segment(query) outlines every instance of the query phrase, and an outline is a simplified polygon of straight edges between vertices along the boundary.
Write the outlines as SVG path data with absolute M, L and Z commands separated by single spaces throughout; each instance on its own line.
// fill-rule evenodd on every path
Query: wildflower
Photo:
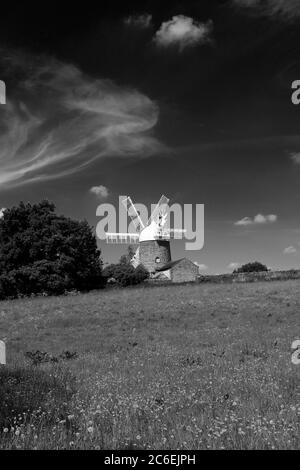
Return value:
M 87 429 L 87 430 L 91 435 L 94 431 L 94 430 L 93 426 L 89 426 Z
M 18 429 L 15 431 L 15 435 L 18 436 L 20 435 L 20 431 Z
M 9 429 L 8 431 L 8 428 L 4 428 L 3 431 L 4 433 L 8 433 Z

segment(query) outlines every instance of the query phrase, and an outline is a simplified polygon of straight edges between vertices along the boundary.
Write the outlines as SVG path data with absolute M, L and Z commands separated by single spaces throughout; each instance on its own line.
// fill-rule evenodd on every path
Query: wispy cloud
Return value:
M 109 192 L 108 188 L 102 185 L 98 186 L 95 186 L 91 188 L 90 187 L 90 192 L 95 195 L 99 198 L 101 199 L 105 199 L 108 197 L 109 193 Z
M 300 164 L 300 154 L 299 152 L 297 153 L 291 153 L 290 156 L 292 160 L 295 164 Z
M 257 214 L 254 218 L 246 217 L 236 222 L 235 223 L 236 226 L 242 226 L 255 225 L 271 223 L 275 223 L 278 219 L 277 215 L 272 214 L 268 215 Z
M 232 0 L 233 4 L 240 7 L 247 8 L 261 15 L 272 17 L 280 17 L 286 20 L 291 20 L 296 19 L 300 17 L 300 4 L 299 0 Z
M 7 60 L 11 76 L 22 76 L 7 104 L 1 109 L 0 124 L 1 133 L 0 140 L 0 188 L 4 186 L 13 186 L 36 181 L 42 181 L 60 177 L 80 171 L 95 160 L 107 157 L 149 156 L 161 150 L 163 146 L 150 134 L 158 120 L 158 106 L 147 97 L 135 90 L 117 86 L 111 81 L 89 77 L 80 71 L 77 67 L 47 58 L 41 59 L 31 58 L 31 67 L 21 56 L 15 55 Z
M 297 253 L 298 250 L 293 246 L 288 246 L 290 247 L 285 248 L 283 252 L 285 254 L 293 254 Z
M 211 41 L 211 35 L 213 27 L 212 21 L 205 23 L 201 23 L 193 19 L 193 18 L 182 15 L 176 15 L 170 20 L 162 23 L 160 28 L 155 35 L 154 40 L 157 45 L 162 47 L 177 46 L 181 51 L 188 47 L 206 43 Z
M 140 29 L 149 28 L 151 25 L 152 19 L 152 15 L 150 14 L 144 14 L 140 15 L 132 15 L 125 18 L 124 21 L 125 25 L 130 26 L 128 27 L 142 28 Z

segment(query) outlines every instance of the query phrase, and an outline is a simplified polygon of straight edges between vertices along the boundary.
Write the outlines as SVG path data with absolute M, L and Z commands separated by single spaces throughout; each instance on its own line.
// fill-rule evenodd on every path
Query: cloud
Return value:
M 240 267 L 241 265 L 240 263 L 236 262 L 232 262 L 228 265 L 228 269 L 234 270 Z
M 144 29 L 149 28 L 151 25 L 152 19 L 152 15 L 150 14 L 145 14 L 141 15 L 132 15 L 124 19 L 124 22 L 126 26 Z
M 258 224 L 275 223 L 277 220 L 277 215 L 272 214 L 264 216 L 265 215 L 259 214 L 254 217 L 254 223 Z
M 11 76 L 20 78 L 6 106 L 1 109 L 0 122 L 0 189 L 37 181 L 42 181 L 57 178 L 81 171 L 93 162 L 100 159 L 118 157 L 135 157 L 139 158 L 155 154 L 164 148 L 151 134 L 158 120 L 159 111 L 157 105 L 146 96 L 133 89 L 118 86 L 111 81 L 88 76 L 76 67 L 48 58 L 38 58 L 30 57 L 30 68 L 27 59 L 16 54 L 7 59 L 6 64 Z
M 95 186 L 90 189 L 90 192 L 100 198 L 105 199 L 108 197 L 109 193 L 108 188 L 102 185 L 98 186 Z
M 1 209 L 0 210 L 0 220 L 4 215 L 4 211 L 7 209 L 3 208 Z
M 193 46 L 210 42 L 211 40 L 211 34 L 213 27 L 212 21 L 205 23 L 198 22 L 189 17 L 182 15 L 176 15 L 170 20 L 162 23 L 161 27 L 156 33 L 154 40 L 158 46 L 165 47 L 174 46 L 178 46 L 181 51 L 187 47 Z
M 209 267 L 204 264 L 199 264 L 199 263 L 195 261 L 194 264 L 198 267 L 199 271 L 206 271 L 208 268 Z
M 288 246 L 290 247 L 285 248 L 283 252 L 285 254 L 293 254 L 297 253 L 297 249 L 293 246 Z
M 239 221 L 235 222 L 235 225 L 240 226 L 244 226 L 260 224 L 275 223 L 278 219 L 277 215 L 272 214 L 268 215 L 257 214 L 253 219 L 249 217 L 245 217 Z
M 235 225 L 240 226 L 245 226 L 253 224 L 252 218 L 251 220 L 249 217 L 244 217 L 244 218 L 236 222 L 235 221 Z
M 260 15 L 272 17 L 280 17 L 286 20 L 292 20 L 296 19 L 300 17 L 300 4 L 299 0 L 232 0 L 233 4 L 239 7 L 247 8 L 255 12 Z
M 291 153 L 290 156 L 292 160 L 295 164 L 300 164 L 300 153 Z

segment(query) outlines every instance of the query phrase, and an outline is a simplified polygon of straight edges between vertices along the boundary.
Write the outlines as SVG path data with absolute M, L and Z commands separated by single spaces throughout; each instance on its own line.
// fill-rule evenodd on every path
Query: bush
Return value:
M 118 264 L 120 265 L 116 265 L 113 276 L 116 281 L 123 287 L 136 284 L 135 283 L 135 270 L 133 266 L 125 264 Z
M 107 279 L 107 280 L 112 278 L 114 277 L 114 273 L 116 268 L 116 264 L 110 264 L 103 269 L 103 274 L 102 272 L 103 277 Z
M 120 264 L 115 264 L 107 266 L 103 271 L 103 275 L 107 277 L 107 279 L 111 278 L 115 279 L 120 286 L 125 287 L 132 285 L 136 285 L 141 283 L 145 281 L 149 276 L 148 272 L 141 264 L 135 269 L 131 264 L 119 263 Z
M 11 298 L 34 294 L 60 294 L 70 290 L 88 290 L 104 286 L 104 279 L 102 275 L 102 264 L 95 237 L 86 221 L 80 222 L 55 214 L 55 206 L 46 200 L 38 204 L 33 205 L 21 203 L 18 207 L 5 210 L 0 222 L 0 299 Z
M 145 281 L 149 276 L 148 272 L 141 263 L 137 268 L 132 267 L 131 261 L 135 253 L 134 247 L 129 246 L 126 254 L 122 255 L 118 263 L 108 265 L 103 271 L 103 275 L 107 281 L 114 279 L 120 286 L 124 287 L 132 285 L 136 285 L 141 283 Z
M 256 261 L 256 262 L 249 263 L 244 265 L 237 269 L 232 272 L 235 273 L 242 273 L 261 272 L 267 272 L 268 270 L 267 266 L 266 266 L 261 263 Z
M 145 280 L 149 278 L 149 272 L 145 269 L 143 265 L 139 265 L 135 270 L 135 275 L 137 282 L 137 283 L 141 283 L 145 281 Z

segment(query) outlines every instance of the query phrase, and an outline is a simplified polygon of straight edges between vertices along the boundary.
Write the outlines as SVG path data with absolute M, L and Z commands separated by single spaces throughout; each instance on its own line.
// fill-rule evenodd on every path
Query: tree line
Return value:
M 136 284 L 147 278 L 147 274 L 143 268 L 134 269 L 126 256 L 121 258 L 120 263 L 110 266 L 104 270 L 100 251 L 97 246 L 96 238 L 87 221 L 77 221 L 55 213 L 55 204 L 45 200 L 37 204 L 23 203 L 4 211 L 0 220 L 0 300 L 33 295 L 58 295 L 71 291 L 86 291 L 104 288 L 111 273 L 121 286 Z

